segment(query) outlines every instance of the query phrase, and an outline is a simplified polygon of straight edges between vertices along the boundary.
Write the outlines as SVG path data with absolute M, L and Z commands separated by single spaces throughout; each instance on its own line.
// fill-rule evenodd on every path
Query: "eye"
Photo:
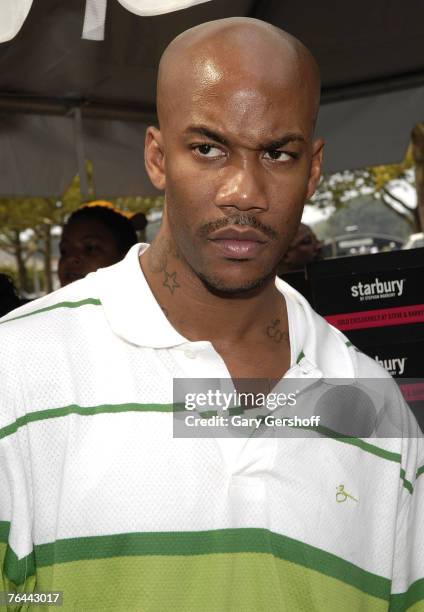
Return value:
M 91 254 L 99 250 L 99 245 L 95 243 L 86 243 L 84 247 L 86 252 Z
M 282 151 L 278 149 L 272 149 L 264 152 L 264 158 L 273 161 L 281 162 L 285 162 L 293 160 L 298 158 L 298 155 L 295 153 Z
M 217 147 L 206 143 L 202 144 L 194 145 L 192 150 L 195 150 L 199 156 L 206 158 L 213 159 L 217 159 L 226 155 L 222 150 Z
M 313 242 L 312 237 L 305 237 L 304 239 L 299 242 L 299 246 L 307 246 L 311 244 Z

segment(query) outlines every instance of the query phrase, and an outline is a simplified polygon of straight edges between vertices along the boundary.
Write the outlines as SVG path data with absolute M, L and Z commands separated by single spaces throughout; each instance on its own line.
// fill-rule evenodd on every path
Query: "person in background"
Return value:
M 85 277 L 88 273 L 93 272 L 100 268 L 107 267 L 121 260 L 132 246 L 137 243 L 137 234 L 131 221 L 108 203 L 95 203 L 85 206 L 72 213 L 64 227 L 60 244 L 60 256 L 58 268 L 58 273 L 61 286 L 64 286 L 74 281 Z
M 301 223 L 283 258 L 278 272 L 283 274 L 303 269 L 308 263 L 322 259 L 322 244 L 317 238 L 315 234 L 308 225 Z
M 28 302 L 27 300 L 20 298 L 14 285 L 12 278 L 6 274 L 0 273 L 0 318 L 12 310 Z

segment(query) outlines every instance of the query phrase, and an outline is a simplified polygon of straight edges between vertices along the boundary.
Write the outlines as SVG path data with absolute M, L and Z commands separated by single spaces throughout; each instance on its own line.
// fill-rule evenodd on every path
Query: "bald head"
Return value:
M 193 93 L 191 102 L 195 101 L 197 92 L 209 89 L 210 95 L 214 96 L 214 86 L 227 82 L 234 84 L 235 80 L 248 82 L 253 86 L 265 83 L 280 84 L 285 87 L 297 88 L 303 102 L 307 101 L 314 125 L 319 104 L 320 86 L 319 70 L 315 60 L 309 51 L 298 39 L 268 23 L 254 19 L 238 17 L 204 23 L 184 32 L 172 41 L 163 54 L 159 68 L 157 94 L 157 110 L 161 126 L 165 124 L 176 108 L 180 108 L 182 98 L 185 94 Z

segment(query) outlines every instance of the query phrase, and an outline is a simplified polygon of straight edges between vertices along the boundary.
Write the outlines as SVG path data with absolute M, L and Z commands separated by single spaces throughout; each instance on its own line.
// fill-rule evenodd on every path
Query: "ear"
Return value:
M 320 179 L 321 173 L 324 144 L 324 142 L 322 139 L 318 139 L 313 142 L 313 147 L 309 180 L 308 182 L 307 199 L 311 198 L 315 191 L 318 185 Z
M 162 134 L 161 134 L 160 130 L 152 126 L 149 126 L 146 132 L 145 143 L 145 167 L 151 181 L 156 188 L 164 191 L 166 182 L 165 177 L 165 170 L 164 166 L 165 159 Z

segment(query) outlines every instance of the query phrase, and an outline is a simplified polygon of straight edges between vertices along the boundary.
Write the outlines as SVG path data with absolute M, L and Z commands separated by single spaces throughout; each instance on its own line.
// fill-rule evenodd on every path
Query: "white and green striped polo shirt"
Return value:
M 123 261 L 10 313 L 0 324 L 0 590 L 63 591 L 63 610 L 170 611 L 348 611 L 424 609 L 424 450 L 413 420 L 394 391 L 390 410 L 398 410 L 411 431 L 411 438 L 371 439 L 324 437 L 226 439 L 173 438 L 172 391 L 174 378 L 228 378 L 226 365 L 209 342 L 189 342 L 171 326 L 150 291 L 139 265 L 137 244 Z M 386 377 L 379 365 L 347 345 L 345 337 L 314 313 L 302 297 L 281 280 L 276 282 L 286 299 L 293 352 L 289 378 Z M 338 504 L 336 493 L 341 485 L 351 497 Z

